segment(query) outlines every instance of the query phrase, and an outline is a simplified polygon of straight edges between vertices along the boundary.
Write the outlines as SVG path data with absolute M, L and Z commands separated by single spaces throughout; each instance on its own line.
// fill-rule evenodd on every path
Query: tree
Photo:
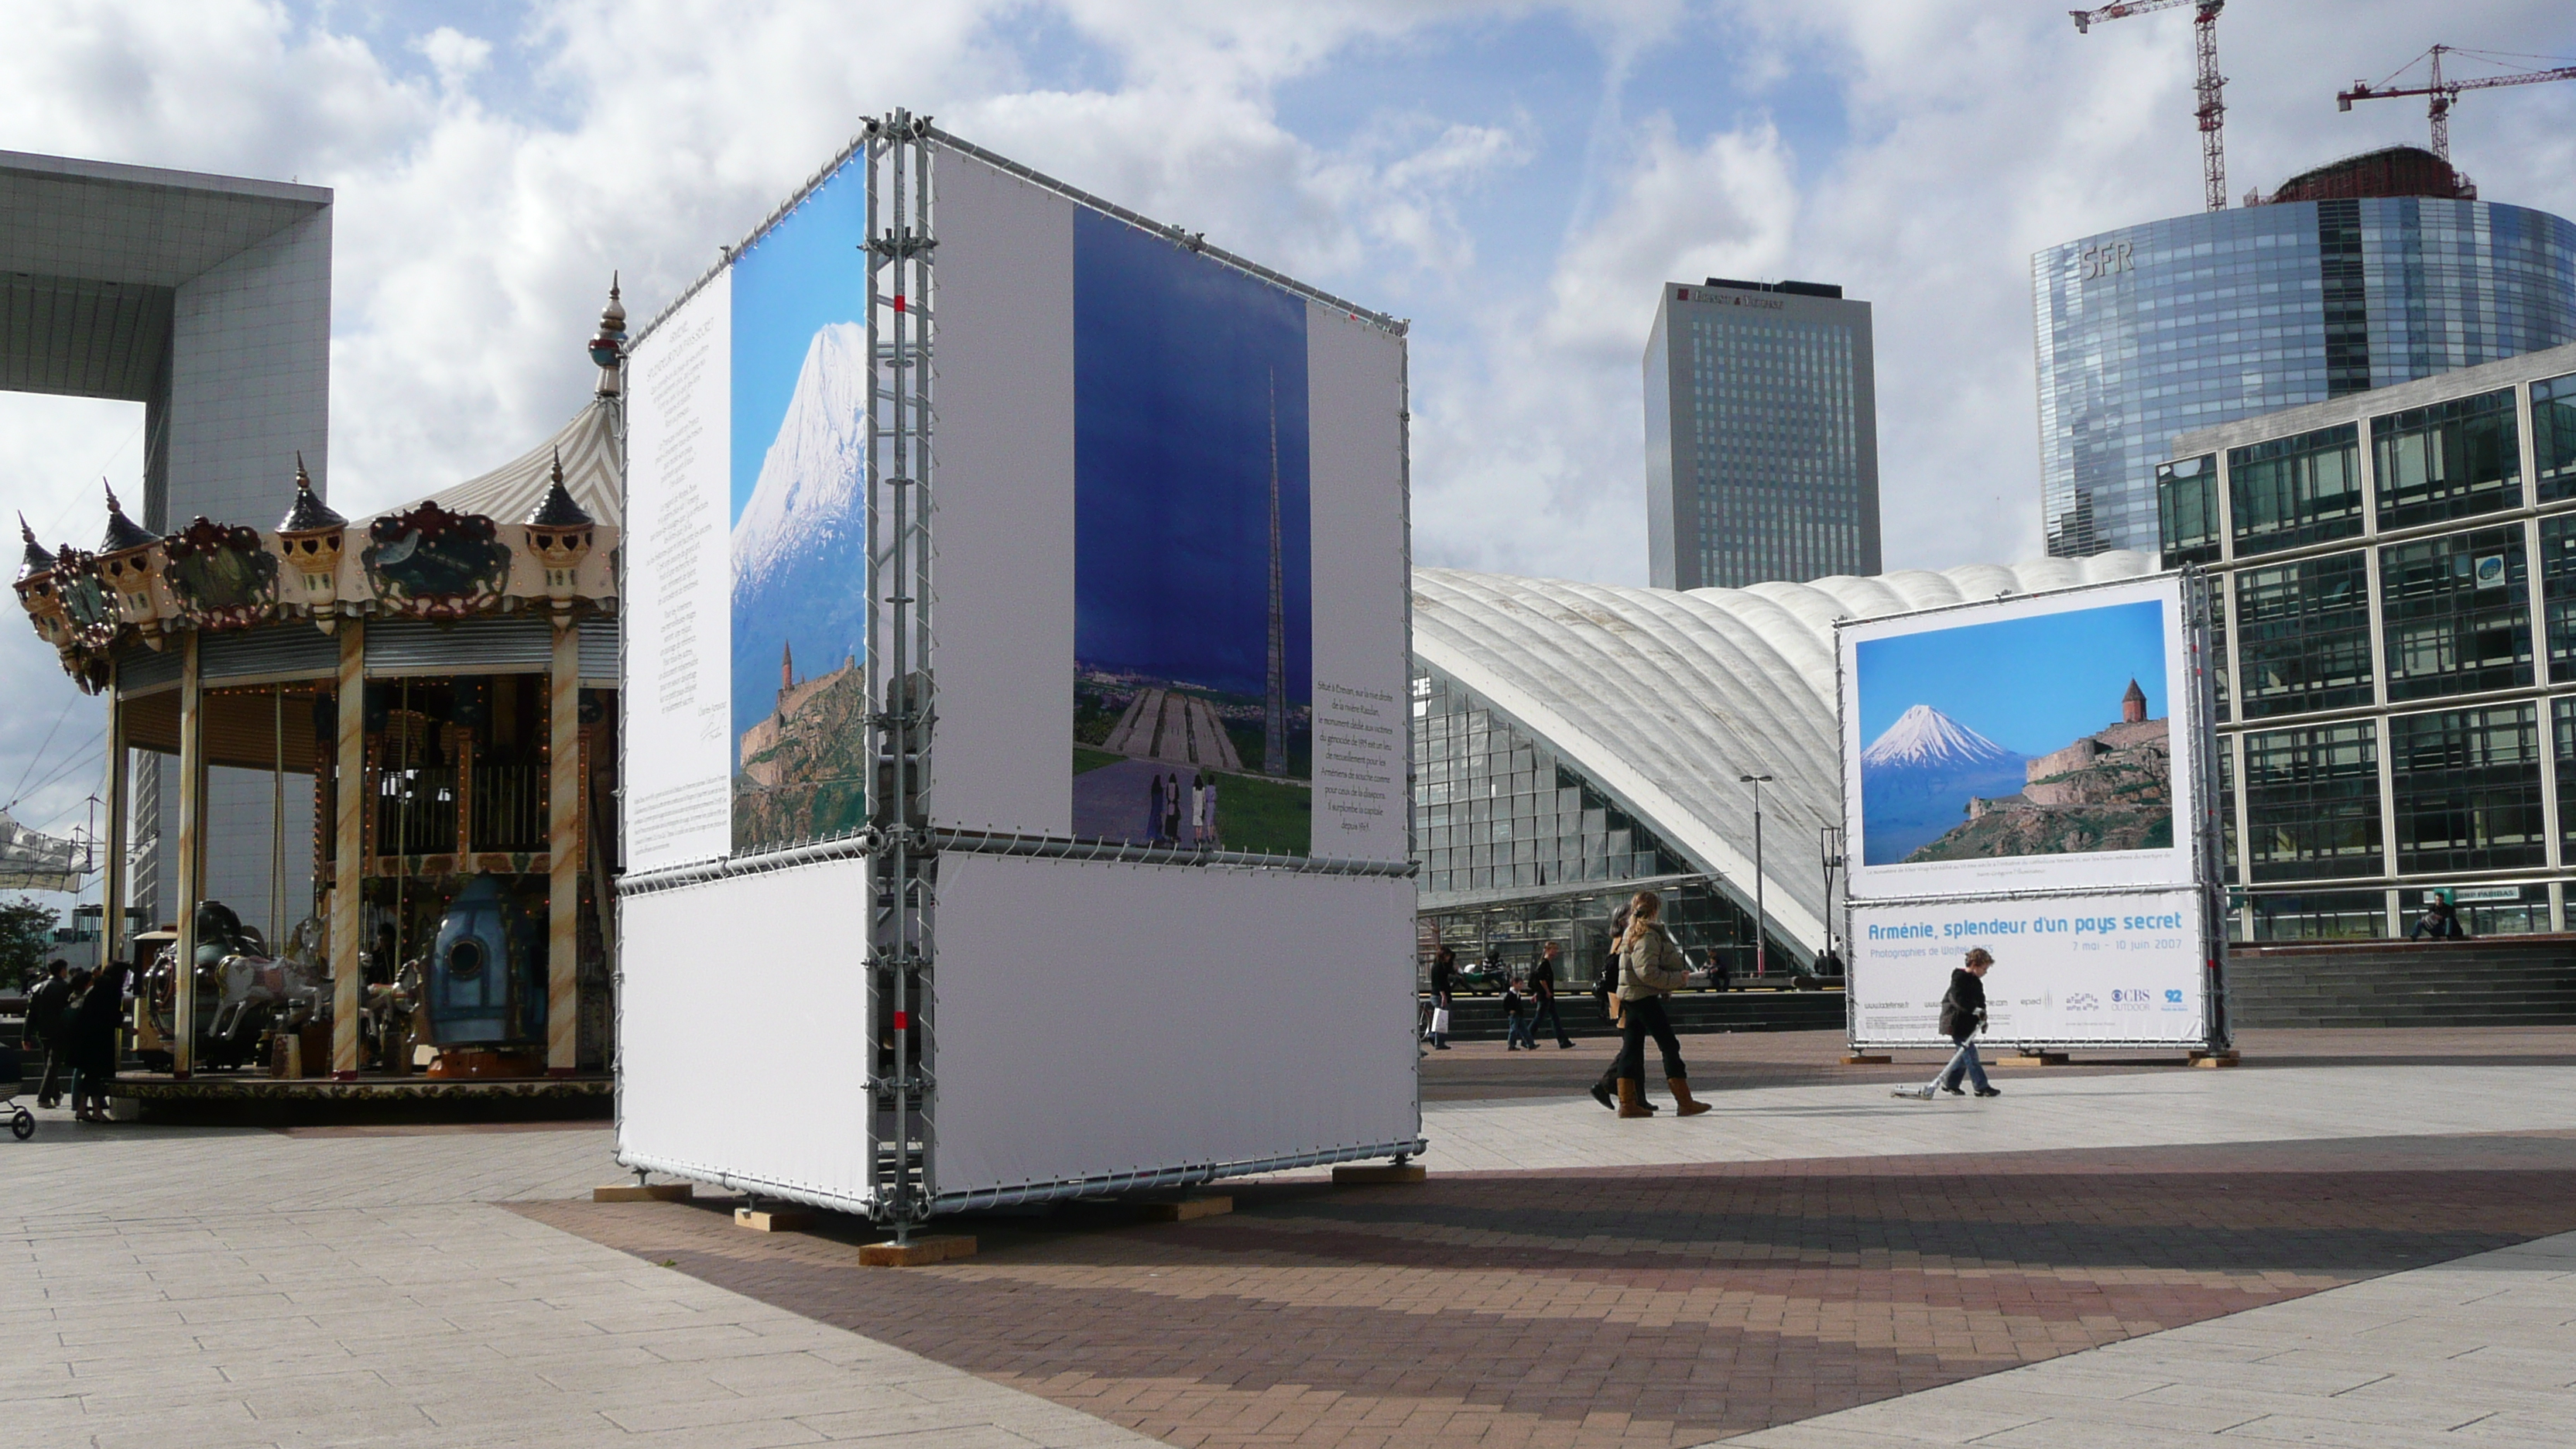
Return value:
M 17 901 L 0 906 L 0 982 L 15 983 L 22 990 L 31 989 L 51 958 L 54 932 L 59 916 L 54 909 L 23 895 Z

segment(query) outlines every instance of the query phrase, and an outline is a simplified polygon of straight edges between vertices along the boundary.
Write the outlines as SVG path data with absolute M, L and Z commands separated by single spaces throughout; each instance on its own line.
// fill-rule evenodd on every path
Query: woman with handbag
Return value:
M 1618 1114 L 1623 1118 L 1653 1116 L 1654 1109 L 1642 1101 L 1644 1039 L 1651 1033 L 1661 1052 L 1665 1078 L 1680 1117 L 1708 1112 L 1708 1105 L 1693 1100 L 1677 1039 L 1663 1004 L 1666 996 L 1690 982 L 1688 959 L 1660 923 L 1661 899 L 1654 891 L 1640 891 L 1631 901 L 1628 922 L 1618 941 L 1619 982 L 1617 992 L 1624 1043 L 1618 1066 Z

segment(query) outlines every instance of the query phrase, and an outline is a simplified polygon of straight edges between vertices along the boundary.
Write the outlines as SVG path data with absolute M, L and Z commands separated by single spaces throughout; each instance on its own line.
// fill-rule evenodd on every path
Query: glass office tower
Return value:
M 1843 297 L 1840 286 L 1800 282 L 1760 283 L 1711 278 L 1701 284 L 1665 286 L 1644 359 L 1651 583 L 1663 588 L 1740 587 L 1761 581 L 1805 581 L 1832 575 L 1875 575 L 1881 571 L 1870 305 Z
M 2484 201 L 2429 153 L 2397 148 L 2325 167 L 2288 182 L 2267 204 L 2154 222 L 2052 247 L 2033 257 L 2044 518 L 2049 553 L 2072 558 L 2121 547 L 2153 552 L 2159 544 L 2154 471 L 2177 434 L 2576 341 L 2576 226 L 2551 214 Z M 2438 194 L 2370 194 L 2390 189 Z

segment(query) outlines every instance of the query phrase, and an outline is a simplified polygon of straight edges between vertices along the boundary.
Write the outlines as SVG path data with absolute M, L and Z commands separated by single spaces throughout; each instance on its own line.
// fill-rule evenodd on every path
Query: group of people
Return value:
M 40 1107 L 56 1107 L 68 1090 L 77 1117 L 83 1121 L 108 1121 L 107 1087 L 117 1070 L 128 967 L 114 962 L 99 970 L 71 970 L 65 961 L 55 960 L 27 1000 L 27 1031 L 46 1056 L 37 1096 Z
M 1218 847 L 1221 843 L 1218 827 L 1218 787 L 1216 779 L 1196 773 L 1185 787 L 1176 774 L 1156 773 L 1151 779 L 1147 828 L 1149 838 L 1159 842 L 1188 846 Z
M 1621 1050 L 1589 1090 L 1594 1099 L 1623 1118 L 1649 1117 L 1661 1110 L 1647 1095 L 1643 1050 L 1647 1037 L 1654 1039 L 1677 1116 L 1694 1116 L 1711 1109 L 1691 1094 L 1687 1069 L 1664 1000 L 1692 983 L 1688 958 L 1661 921 L 1663 902 L 1655 891 L 1640 891 L 1612 916 L 1611 968 L 1603 971 L 1594 989 L 1606 1015 L 1621 1028 Z M 1896 1090 L 1897 1097 L 1928 1101 L 1939 1093 L 1989 1098 L 2002 1095 L 1987 1079 L 1974 1040 L 1988 1022 L 1982 979 L 1994 963 L 1990 952 L 1976 947 L 1953 973 L 1940 1008 L 1940 1032 L 1951 1040 L 1955 1052 L 1928 1085 Z M 1536 1027 L 1542 1018 L 1554 1027 L 1560 1049 L 1574 1046 L 1556 1012 L 1558 943 L 1550 940 L 1524 983 L 1516 979 L 1506 988 L 1507 1050 L 1536 1046 Z M 1445 945 L 1437 950 L 1431 970 L 1431 1011 L 1424 1035 L 1432 1049 L 1446 1050 L 1456 973 L 1455 953 Z

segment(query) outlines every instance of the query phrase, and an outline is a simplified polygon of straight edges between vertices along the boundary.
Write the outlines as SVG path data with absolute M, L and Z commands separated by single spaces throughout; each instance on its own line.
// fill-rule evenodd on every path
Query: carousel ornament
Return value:
M 136 628 L 146 644 L 155 650 L 161 648 L 165 622 L 175 611 L 165 605 L 161 550 L 162 540 L 128 518 L 112 489 L 102 479 L 109 513 L 108 525 L 94 562 L 100 582 L 114 595 L 117 612 L 123 622 Z
M 244 526 L 218 524 L 200 515 L 184 530 L 163 540 L 164 576 L 179 617 L 189 627 L 215 631 L 254 627 L 267 621 L 278 601 L 278 559 L 267 550 L 258 530 Z
M 548 598 L 556 612 L 571 610 L 578 596 L 576 585 L 580 566 L 593 548 L 595 521 L 572 497 L 565 486 L 559 448 L 554 455 L 550 485 L 541 503 L 523 520 L 528 546 L 543 564 Z
M 57 556 L 41 547 L 22 513 L 20 519 L 24 550 L 13 586 L 38 635 L 69 658 L 72 650 L 72 628 L 57 585 Z
M 510 550 L 499 540 L 497 526 L 489 517 L 452 512 L 430 499 L 402 512 L 378 517 L 368 527 L 369 542 L 359 558 L 381 606 L 391 613 L 435 620 L 451 620 L 496 609 L 502 596 L 510 568 Z
M 299 451 L 297 456 L 295 500 L 276 530 L 279 547 L 301 583 L 287 602 L 310 618 L 323 633 L 334 633 L 337 621 L 337 580 L 345 545 L 346 520 L 314 494 L 311 481 Z
M 627 336 L 627 315 L 620 299 L 617 273 L 613 272 L 609 302 L 601 314 L 599 331 L 588 347 L 589 355 L 602 374 L 595 393 L 602 397 L 616 397 L 620 390 L 621 367 Z

